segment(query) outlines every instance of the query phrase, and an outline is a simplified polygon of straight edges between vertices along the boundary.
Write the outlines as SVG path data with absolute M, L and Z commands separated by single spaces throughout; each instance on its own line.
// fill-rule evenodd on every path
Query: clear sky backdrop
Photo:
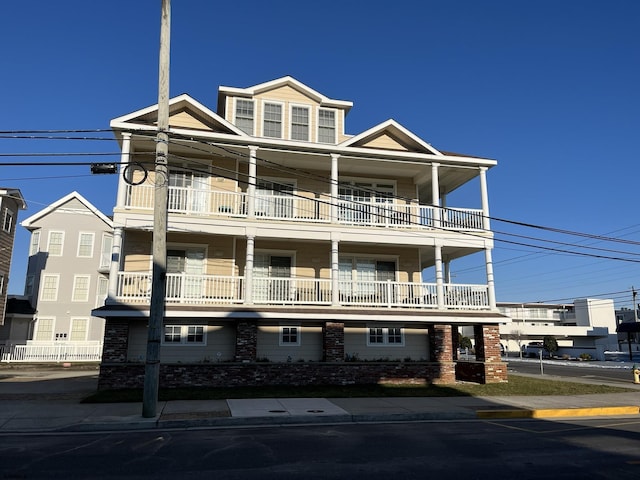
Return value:
M 631 305 L 631 286 L 640 289 L 640 209 L 638 200 L 640 109 L 640 3 L 636 0 L 395 0 L 301 2 L 290 0 L 223 2 L 204 0 L 172 0 L 170 96 L 186 93 L 215 111 L 218 86 L 246 87 L 289 75 L 331 98 L 355 102 L 347 118 L 347 133 L 357 134 L 391 117 L 438 149 L 497 159 L 499 165 L 488 172 L 491 217 L 546 227 L 617 238 L 626 243 L 569 235 L 492 220 L 497 239 L 494 253 L 497 300 L 525 302 L 543 301 L 562 302 L 585 297 L 613 297 L 618 307 Z M 4 3 L 0 17 L 0 131 L 105 129 L 111 119 L 157 103 L 158 61 L 161 0 L 112 0 L 106 3 L 81 0 L 25 0 Z M 20 139 L 0 137 L 0 186 L 20 189 L 29 207 L 18 218 L 22 221 L 75 189 L 106 214 L 111 214 L 116 194 L 116 177 L 90 175 L 88 166 L 6 166 L 8 162 L 63 162 L 118 161 L 120 157 L 6 156 L 11 153 L 118 153 L 115 141 Z M 28 231 L 18 226 L 9 287 L 10 293 L 22 294 L 28 253 Z M 476 257 L 451 264 L 454 283 L 485 283 L 484 257 Z M 450 197 L 448 206 L 477 207 L 480 201 L 479 186 L 473 185 Z M 589 256 L 567 254 L 575 250 Z

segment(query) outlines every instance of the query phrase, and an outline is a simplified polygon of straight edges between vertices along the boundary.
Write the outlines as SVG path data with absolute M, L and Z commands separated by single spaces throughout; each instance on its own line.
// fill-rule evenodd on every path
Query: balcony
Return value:
M 443 284 L 442 302 L 438 301 L 438 289 L 436 283 L 418 283 L 387 281 L 339 281 L 335 303 L 331 279 L 283 278 L 252 278 L 252 299 L 245 299 L 246 282 L 244 277 L 178 274 L 167 274 L 165 295 L 167 305 L 248 305 L 335 306 L 354 307 L 434 309 L 442 308 L 452 310 L 489 310 L 488 287 L 484 285 Z M 149 304 L 151 295 L 151 272 L 119 272 L 116 300 L 122 303 L 137 304 Z
M 392 202 L 363 202 L 340 200 L 336 202 L 336 219 L 331 218 L 331 198 L 327 195 L 323 195 L 318 198 L 308 198 L 301 194 L 287 194 L 282 192 L 278 194 L 265 194 L 257 193 L 254 200 L 254 216 L 262 220 L 278 221 L 322 223 L 337 223 L 346 225 L 376 227 L 415 229 L 431 229 L 435 228 L 470 231 L 483 231 L 483 220 L 482 209 L 441 208 L 439 220 L 434 206 Z M 180 187 L 169 187 L 168 196 L 168 213 L 173 214 L 208 216 L 235 218 L 248 218 L 248 193 L 210 190 L 202 190 Z M 153 211 L 154 187 L 145 185 L 134 186 L 128 185 L 125 208 Z

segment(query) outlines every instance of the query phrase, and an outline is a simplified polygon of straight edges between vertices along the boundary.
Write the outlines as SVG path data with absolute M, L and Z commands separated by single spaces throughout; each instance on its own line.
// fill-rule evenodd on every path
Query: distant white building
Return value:
M 557 355 L 566 355 L 576 357 L 583 353 L 589 354 L 593 359 L 604 360 L 604 351 L 619 351 L 616 329 L 616 315 L 613 299 L 586 299 L 576 299 L 573 303 L 565 304 L 498 302 L 497 306 L 500 312 L 511 318 L 511 322 L 501 324 L 499 330 L 502 343 L 508 352 L 518 352 L 526 345 L 532 342 L 541 342 L 545 336 L 552 336 L 556 338 L 559 348 Z

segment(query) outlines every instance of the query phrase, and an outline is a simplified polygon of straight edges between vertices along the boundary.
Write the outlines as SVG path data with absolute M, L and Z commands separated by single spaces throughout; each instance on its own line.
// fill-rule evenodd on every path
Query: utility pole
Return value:
M 165 308 L 167 215 L 168 183 L 168 141 L 169 97 L 170 19 L 170 0 L 162 0 L 160 45 L 159 64 L 158 109 L 156 148 L 154 201 L 152 285 L 144 384 L 142 417 L 151 418 L 156 417 L 158 398 L 160 362 L 160 346 Z

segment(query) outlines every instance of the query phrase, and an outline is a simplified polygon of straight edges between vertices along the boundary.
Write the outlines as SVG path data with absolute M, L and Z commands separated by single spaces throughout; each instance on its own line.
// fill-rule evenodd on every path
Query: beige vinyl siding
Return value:
M 232 325 L 211 323 L 205 326 L 206 345 L 193 345 L 185 344 L 175 345 L 161 344 L 160 351 L 160 362 L 165 363 L 201 363 L 208 362 L 215 363 L 219 361 L 224 362 L 233 361 L 235 353 L 235 329 Z M 131 322 L 129 332 L 128 361 L 135 362 L 143 362 L 146 356 L 147 342 L 147 330 L 145 322 Z M 191 322 L 185 321 L 173 321 L 169 319 L 164 323 L 171 325 L 203 325 L 195 320 Z M 164 337 L 164 328 L 162 333 Z
M 284 244 L 282 242 L 257 239 L 255 245 L 256 251 L 261 250 L 274 253 L 281 252 L 285 255 L 291 254 L 295 257 L 294 271 L 297 278 L 314 278 L 327 279 L 331 278 L 331 253 L 329 244 L 321 242 L 291 242 Z M 409 248 L 370 246 L 363 246 L 343 245 L 339 255 L 344 256 L 362 257 L 396 261 L 396 268 L 398 272 L 398 282 L 420 282 L 421 278 L 418 249 Z M 239 241 L 236 256 L 241 275 L 245 275 L 244 270 L 246 254 L 246 245 L 245 241 Z
M 293 363 L 301 360 L 308 361 L 321 361 L 323 356 L 322 347 L 323 343 L 322 326 L 304 326 L 294 323 L 284 322 L 280 325 L 259 325 L 257 335 L 257 358 L 261 359 L 265 358 L 273 362 L 286 362 L 290 356 Z M 294 346 L 280 346 L 280 326 L 298 326 L 300 329 L 300 345 Z
M 406 358 L 416 361 L 429 359 L 428 338 L 428 332 L 426 328 L 412 328 L 404 326 L 404 346 L 371 346 L 367 345 L 368 333 L 369 326 L 374 327 L 378 326 L 383 327 L 398 327 L 403 325 L 396 325 L 388 323 L 375 324 L 374 322 L 367 326 L 345 326 L 345 336 L 344 341 L 345 355 L 356 356 L 362 360 L 375 360 L 388 358 L 390 360 L 402 360 Z
M 170 116 L 169 123 L 170 126 L 175 127 L 191 129 L 202 130 L 212 130 L 208 125 L 204 123 L 200 120 L 196 118 L 188 112 L 183 111 L 177 113 Z
M 234 239 L 231 237 L 203 235 L 172 235 L 168 235 L 167 242 L 168 246 L 182 246 L 186 247 L 195 246 L 203 248 L 208 254 L 205 258 L 205 274 L 227 276 L 233 275 L 235 271 L 233 258 L 234 244 Z M 150 272 L 152 255 L 151 249 L 152 239 L 150 233 L 132 231 L 127 233 L 128 237 L 123 254 L 124 258 L 124 271 L 133 272 Z
M 383 134 L 378 137 L 362 145 L 362 147 L 367 147 L 379 149 L 396 150 L 405 151 L 409 150 L 392 137 L 387 134 Z

